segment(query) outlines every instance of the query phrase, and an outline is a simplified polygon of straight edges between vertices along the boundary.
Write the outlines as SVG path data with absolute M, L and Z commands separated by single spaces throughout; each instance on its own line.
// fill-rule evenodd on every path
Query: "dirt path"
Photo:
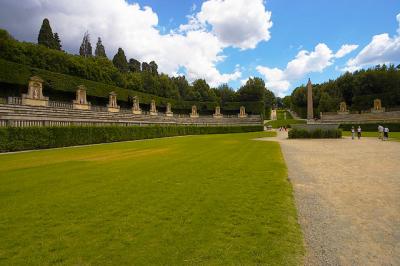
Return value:
M 278 137 L 289 171 L 289 177 L 294 187 L 296 203 L 299 214 L 299 221 L 303 230 L 308 253 L 305 259 L 305 265 L 400 265 L 400 142 L 384 142 L 371 138 L 365 138 L 360 140 L 353 140 L 346 138 L 339 140 L 286 140 L 284 133 L 280 133 Z

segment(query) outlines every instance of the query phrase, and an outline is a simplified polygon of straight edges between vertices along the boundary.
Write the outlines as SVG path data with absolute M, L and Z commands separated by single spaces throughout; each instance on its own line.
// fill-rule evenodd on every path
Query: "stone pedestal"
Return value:
M 240 108 L 240 113 L 238 115 L 239 118 L 246 118 L 247 116 L 246 111 L 245 113 L 245 108 L 246 107 L 242 106 Z
M 215 109 L 215 113 L 213 115 L 214 118 L 219 119 L 223 117 L 223 116 L 220 111 L 220 106 L 217 106 Z
M 167 103 L 167 109 L 165 115 L 168 117 L 173 117 L 173 112 L 171 110 L 171 104 L 169 103 Z
M 48 106 L 49 98 L 43 96 L 43 89 L 42 85 L 43 81 L 40 77 L 34 76 L 30 78 L 28 86 L 28 93 L 26 94 L 22 94 L 22 105 L 37 106 Z
M 190 115 L 191 118 L 198 118 L 199 116 L 198 112 L 197 114 L 197 109 L 196 105 L 193 105 L 192 107 L 192 111 Z
M 158 114 L 156 107 L 155 101 L 153 99 L 151 102 L 150 111 L 150 115 L 153 116 L 157 116 Z
M 133 99 L 133 102 L 132 113 L 136 115 L 140 115 L 142 112 L 140 107 L 139 100 L 137 96 L 136 95 Z
M 81 85 L 79 86 L 78 87 L 76 93 L 76 98 L 77 99 L 73 100 L 73 109 L 82 110 L 90 110 L 91 105 L 90 102 L 87 102 L 86 95 L 86 90 L 85 86 Z
M 117 104 L 117 94 L 115 92 L 111 92 L 109 95 L 109 104 L 107 105 L 108 111 L 109 112 L 115 113 L 120 111 L 120 107 Z

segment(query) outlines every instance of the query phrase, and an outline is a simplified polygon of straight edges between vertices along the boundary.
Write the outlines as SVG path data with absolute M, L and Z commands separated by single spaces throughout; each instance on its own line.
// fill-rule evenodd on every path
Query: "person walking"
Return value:
M 384 140 L 388 140 L 389 134 L 388 136 L 389 132 L 389 130 L 386 126 L 384 129 L 384 138 L 383 136 Z
M 378 135 L 379 133 L 378 137 L 379 139 L 383 140 L 384 131 L 384 127 L 380 125 L 378 127 Z
M 352 140 L 354 140 L 355 136 L 355 131 L 354 126 L 352 126 L 351 131 Z
M 357 133 L 359 141 L 361 137 L 361 131 L 362 131 L 360 126 L 358 126 Z

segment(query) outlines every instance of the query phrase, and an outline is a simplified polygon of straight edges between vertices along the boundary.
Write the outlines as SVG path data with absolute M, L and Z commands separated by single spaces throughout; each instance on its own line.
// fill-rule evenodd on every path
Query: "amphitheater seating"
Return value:
M 325 123 L 361 123 L 384 122 L 400 122 L 400 111 L 395 111 L 391 112 L 372 113 L 352 114 L 322 114 L 320 122 Z
M 0 104 L 0 126 L 59 126 L 82 125 L 119 125 L 123 126 L 134 125 L 159 124 L 176 124 L 215 125 L 258 125 L 262 122 L 260 116 L 250 116 L 246 118 L 230 117 L 225 117 L 216 119 L 211 116 L 201 116 L 198 118 L 190 118 L 189 116 L 175 115 L 172 117 L 168 117 L 161 113 L 156 116 L 151 116 L 146 114 L 138 115 L 134 115 L 128 110 L 118 113 L 112 113 L 104 111 L 80 110 L 50 106 L 51 107 L 37 107 L 20 105 Z

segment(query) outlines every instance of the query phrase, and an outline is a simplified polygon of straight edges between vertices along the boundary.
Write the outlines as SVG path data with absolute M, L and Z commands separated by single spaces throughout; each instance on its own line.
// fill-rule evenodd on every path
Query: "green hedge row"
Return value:
M 186 135 L 236 133 L 262 131 L 263 126 L 227 126 L 215 127 L 193 126 L 139 126 L 123 127 L 119 126 L 99 127 L 80 127 L 75 126 L 71 127 L 25 127 L 21 128 L 15 127 L 8 127 L 0 128 L 0 152 L 4 152 L 26 150 L 51 148 L 100 143 L 134 140 Z
M 342 130 L 340 129 L 333 129 L 328 130 L 318 129 L 310 131 L 309 130 L 297 129 L 293 129 L 288 132 L 288 135 L 289 139 L 294 139 L 298 138 L 302 139 L 307 138 L 319 139 L 324 138 L 341 138 L 342 136 Z
M 362 131 L 371 132 L 379 131 L 378 130 L 378 126 L 381 125 L 385 127 L 389 128 L 390 132 L 400 132 L 400 123 L 370 123 L 366 124 L 342 124 L 339 127 L 345 131 L 350 131 L 352 126 L 354 126 L 354 128 L 356 128 L 360 125 Z

